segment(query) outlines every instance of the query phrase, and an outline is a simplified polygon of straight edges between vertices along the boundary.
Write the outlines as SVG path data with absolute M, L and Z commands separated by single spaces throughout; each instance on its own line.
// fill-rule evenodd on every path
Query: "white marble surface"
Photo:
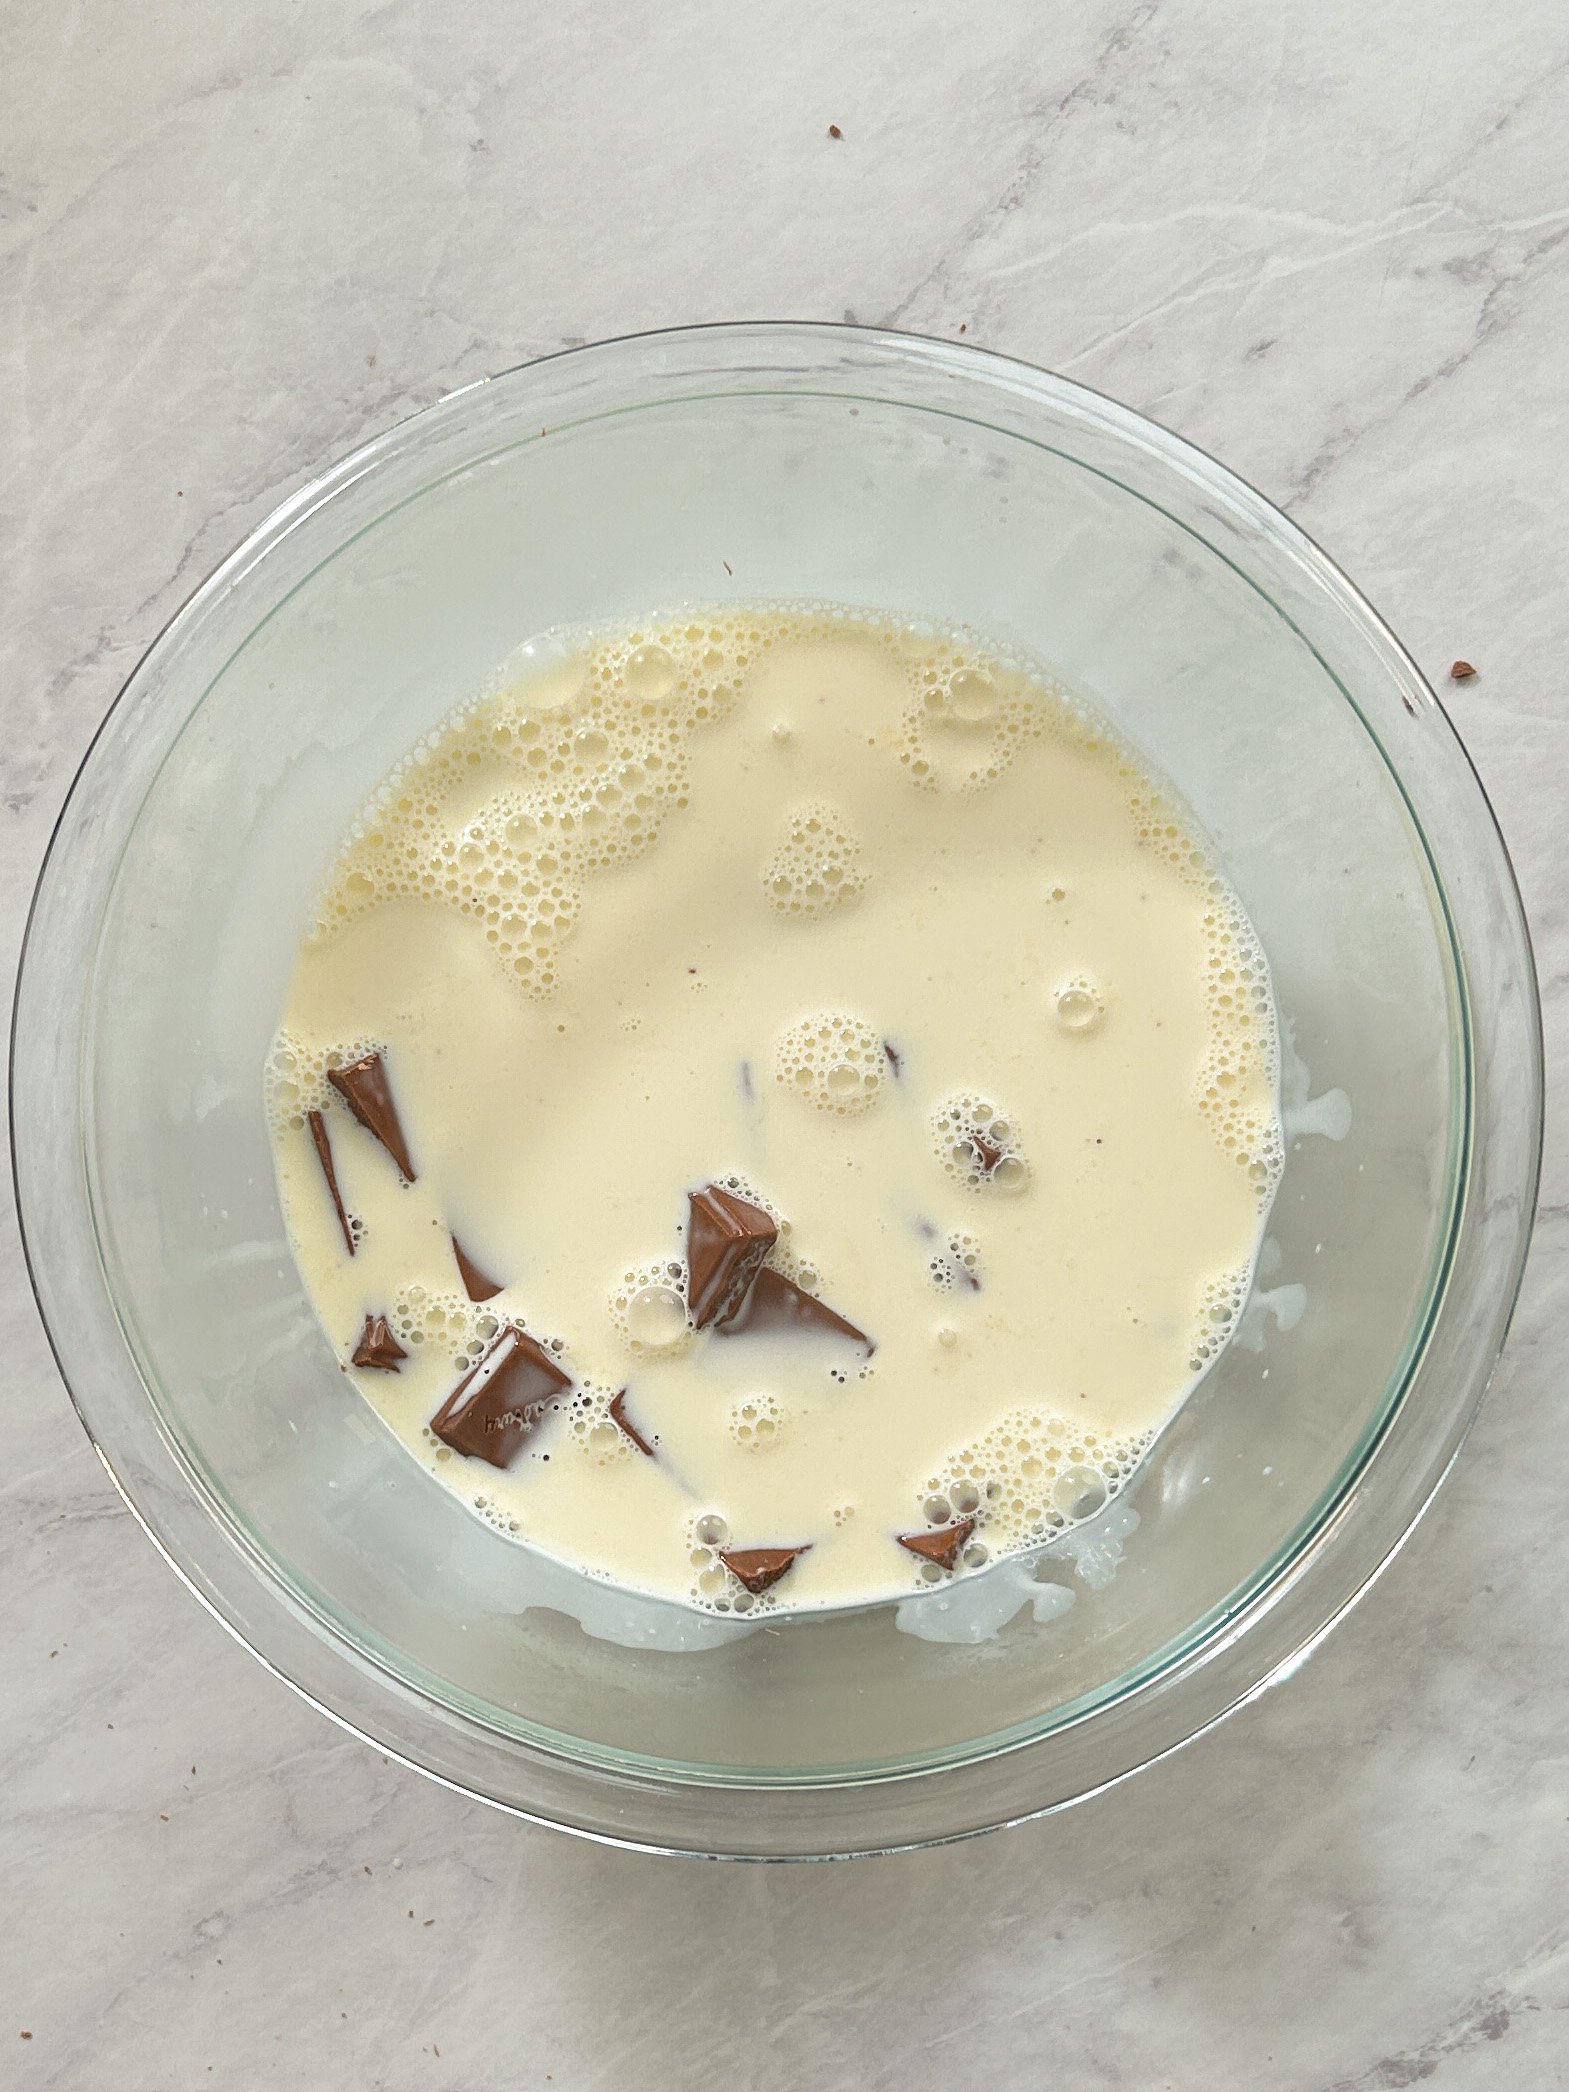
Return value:
M 1569 455 L 1569 25 L 1560 0 L 1055 0 L 664 0 L 417 6 L 410 0 L 248 0 L 247 6 L 15 0 L 0 13 L 0 650 L 0 895 L 8 956 L 54 811 L 93 726 L 168 610 L 310 468 L 453 385 L 567 342 L 662 322 L 766 314 L 863 318 L 970 337 L 1086 378 L 1212 448 L 1295 514 L 1359 578 L 1435 677 L 1460 653 L 1482 669 L 1451 703 L 1511 838 L 1540 948 L 1553 1068 L 1565 1072 L 1569 923 L 1563 805 L 1569 726 L 1565 505 Z M 833 1869 L 726 1869 L 626 1857 L 513 1825 L 390 1766 L 294 1702 L 197 1610 L 153 1554 L 98 1474 L 52 1370 L 7 1225 L 0 1276 L 6 1395 L 0 1490 L 0 2084 L 42 2088 L 327 2087 L 874 2087 L 1473 2088 L 1569 2084 L 1569 1436 L 1562 1425 L 1569 1301 L 1569 1161 L 1557 1100 L 1538 1240 L 1513 1341 L 1481 1426 L 1436 1511 L 1370 1599 L 1294 1683 L 1108 1802 L 952 1852 Z

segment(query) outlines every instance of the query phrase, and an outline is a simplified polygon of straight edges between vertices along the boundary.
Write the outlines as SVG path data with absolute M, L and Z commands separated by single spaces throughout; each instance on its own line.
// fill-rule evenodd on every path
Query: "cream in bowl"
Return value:
M 762 605 L 691 613 L 525 646 L 489 692 L 430 731 L 386 780 L 342 844 L 303 944 L 268 1068 L 269 1113 L 292 1245 L 325 1334 L 369 1404 L 432 1476 L 505 1534 L 629 1590 L 738 1616 L 903 1598 L 1044 1545 L 1109 1503 L 1227 1339 L 1248 1292 L 1281 1160 L 1275 1016 L 1262 946 L 1195 823 L 1107 723 L 1035 667 L 971 634 L 831 608 Z

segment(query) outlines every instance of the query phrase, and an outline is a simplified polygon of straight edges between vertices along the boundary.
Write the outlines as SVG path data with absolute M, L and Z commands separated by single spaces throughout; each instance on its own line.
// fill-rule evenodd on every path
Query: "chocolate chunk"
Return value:
M 318 1109 L 312 1109 L 307 1115 L 309 1128 L 345 1242 L 348 1253 L 352 1258 L 356 1251 L 356 1240 L 341 1195 L 336 1175 L 329 1136 L 323 1113 Z
M 412 1184 L 416 1179 L 381 1055 L 375 1051 L 350 1064 L 327 1071 L 327 1079 L 344 1099 L 357 1120 L 388 1150 L 406 1181 Z
M 840 126 L 836 124 L 830 124 L 828 127 L 828 136 L 835 141 L 842 140 L 844 135 Z
M 991 1142 L 978 1130 L 972 1128 L 968 1137 L 986 1175 L 990 1175 L 996 1168 L 1002 1157 L 1004 1151 Z
M 688 1307 L 696 1327 L 703 1328 L 734 1299 L 755 1274 L 777 1238 L 777 1225 L 766 1212 L 715 1183 L 689 1195 L 688 1261 Z
M 955 1568 L 960 1552 L 974 1531 L 976 1520 L 972 1517 L 965 1517 L 944 1528 L 897 1536 L 897 1544 L 911 1553 L 949 1572 Z
M 843 1336 L 863 1347 L 868 1358 L 876 1350 L 875 1342 L 846 1318 L 773 1268 L 765 1266 L 736 1304 L 717 1324 L 718 1334 L 728 1336 L 756 1333 L 769 1334 L 812 1331 Z
M 608 1412 L 613 1423 L 640 1451 L 649 1457 L 657 1457 L 654 1447 L 628 1418 L 625 1408 L 628 1389 L 622 1388 L 610 1402 Z
M 455 1235 L 450 1237 L 453 1252 L 466 1293 L 471 1302 L 482 1303 L 493 1298 L 503 1290 L 502 1283 L 487 1276 L 468 1256 Z
M 500 1469 L 508 1467 L 538 1422 L 544 1407 L 572 1382 L 553 1355 L 517 1325 L 509 1324 L 502 1329 L 481 1360 L 463 1376 L 431 1421 L 432 1431 L 457 1452 L 484 1459 Z
M 886 1039 L 883 1042 L 883 1051 L 892 1073 L 896 1079 L 902 1075 L 903 1056 L 899 1049 L 890 1041 Z
M 1473 664 L 1461 658 L 1453 663 L 1449 672 L 1450 679 L 1458 682 L 1472 679 L 1477 675 L 1477 671 Z
M 747 1591 L 754 1595 L 760 1595 L 779 1582 L 802 1554 L 810 1550 L 810 1542 L 797 1546 L 720 1550 L 719 1558 Z
M 352 1363 L 357 1367 L 396 1372 L 408 1354 L 397 1340 L 385 1315 L 366 1315 L 361 1335 L 352 1356 Z

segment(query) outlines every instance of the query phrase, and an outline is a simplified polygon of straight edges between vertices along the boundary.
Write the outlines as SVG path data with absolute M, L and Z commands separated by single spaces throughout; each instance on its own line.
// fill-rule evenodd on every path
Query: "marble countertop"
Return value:
M 453 386 L 563 344 L 646 326 L 731 316 L 847 317 L 974 339 L 1088 380 L 1208 447 L 1287 508 L 1357 577 L 1443 689 L 1511 840 L 1539 947 L 1553 1073 L 1564 1072 L 1569 951 L 1566 491 L 1569 463 L 1569 24 L 1559 0 L 1316 0 L 970 0 L 775 0 L 422 7 L 403 0 L 88 7 L 15 0 L 0 19 L 0 540 L 3 544 L 0 931 L 13 958 L 38 857 L 88 735 L 163 618 L 235 540 L 316 465 Z M 1371 1596 L 1294 1681 L 1108 1800 L 954 1851 L 834 1868 L 717 1868 L 631 1857 L 515 1825 L 391 1765 L 296 1702 L 192 1604 L 97 1470 L 52 1368 L 7 1219 L 0 1260 L 6 1456 L 0 1476 L 0 2083 L 22 2087 L 685 2088 L 1169 2087 L 1472 2088 L 1569 2084 L 1569 1433 L 1569 1156 L 1555 1093 L 1543 1211 L 1515 1333 L 1478 1430 L 1435 1510 Z M 1457 654 L 1481 671 L 1463 688 L 1440 682 Z

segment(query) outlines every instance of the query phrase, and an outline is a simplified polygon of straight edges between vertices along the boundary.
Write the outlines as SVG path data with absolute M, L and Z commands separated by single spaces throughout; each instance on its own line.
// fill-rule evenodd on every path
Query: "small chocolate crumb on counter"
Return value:
M 396 1373 L 408 1355 L 395 1336 L 385 1315 L 366 1314 L 362 1331 L 351 1357 L 351 1362 L 358 1367 Z
M 1463 659 L 1457 659 L 1452 663 L 1449 673 L 1450 680 L 1458 682 L 1465 681 L 1475 678 L 1478 672 L 1473 664 Z
M 344 1099 L 355 1118 L 380 1142 L 392 1157 L 405 1181 L 411 1184 L 417 1180 L 380 1052 L 373 1052 L 346 1066 L 327 1069 L 327 1080 Z
M 778 1583 L 802 1555 L 810 1550 L 810 1542 L 796 1546 L 719 1550 L 719 1558 L 750 1594 L 759 1596 Z
M 840 126 L 832 122 L 828 127 L 828 135 L 831 140 L 842 140 L 844 135 Z
M 939 1529 L 896 1536 L 898 1545 L 920 1558 L 950 1572 L 955 1568 L 960 1552 L 973 1533 L 976 1521 L 973 1517 L 964 1517 L 950 1525 Z

